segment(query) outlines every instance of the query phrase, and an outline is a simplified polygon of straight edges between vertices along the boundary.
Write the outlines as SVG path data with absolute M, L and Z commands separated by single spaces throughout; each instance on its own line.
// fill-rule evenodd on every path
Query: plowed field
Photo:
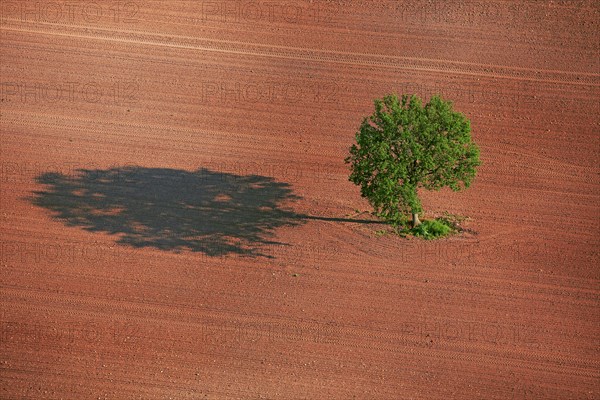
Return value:
M 0 399 L 600 399 L 600 7 L 597 1 L 369 1 L 365 0 L 227 1 L 1 1 L 0 36 L 0 174 Z M 421 193 L 427 218 L 446 211 L 467 217 L 465 233 L 435 242 L 379 234 L 383 226 L 372 219 L 343 162 L 362 118 L 372 112 L 372 101 L 390 92 L 443 95 L 470 119 L 483 164 L 472 187 L 463 192 Z

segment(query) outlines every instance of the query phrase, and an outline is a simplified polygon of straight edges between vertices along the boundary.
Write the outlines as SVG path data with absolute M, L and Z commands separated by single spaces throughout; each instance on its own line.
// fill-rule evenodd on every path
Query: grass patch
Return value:
M 444 214 L 432 219 L 424 219 L 420 225 L 414 228 L 410 227 L 410 223 L 407 219 L 395 224 L 391 223 L 387 228 L 372 231 L 375 236 L 379 237 L 391 234 L 395 234 L 403 238 L 415 237 L 427 240 L 431 240 L 438 239 L 466 232 L 473 234 L 477 234 L 472 230 L 463 227 L 463 222 L 471 220 L 470 218 L 445 212 Z
M 459 228 L 456 222 L 444 217 L 440 217 L 432 220 L 424 220 L 421 224 L 414 228 L 406 229 L 401 232 L 402 237 L 411 235 L 417 237 L 427 240 L 439 239 L 450 235 L 459 231 Z

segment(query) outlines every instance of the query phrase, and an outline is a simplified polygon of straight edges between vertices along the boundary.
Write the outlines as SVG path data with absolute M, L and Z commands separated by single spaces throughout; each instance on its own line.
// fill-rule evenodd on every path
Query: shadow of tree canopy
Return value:
M 202 168 L 194 172 L 172 169 L 128 166 L 103 170 L 81 169 L 71 176 L 55 173 L 45 173 L 36 178 L 37 182 L 46 186 L 44 190 L 36 191 L 31 199 L 32 203 L 51 211 L 54 218 L 63 221 L 66 225 L 78 227 L 94 232 L 103 232 L 119 236 L 118 243 L 138 247 L 150 247 L 166 250 L 188 250 L 214 256 L 233 254 L 270 257 L 260 251 L 262 245 L 283 244 L 273 240 L 276 228 L 287 226 L 295 226 L 306 222 L 306 217 L 283 207 L 290 202 L 301 198 L 293 194 L 290 184 L 275 181 L 269 177 L 255 175 L 241 176 Z

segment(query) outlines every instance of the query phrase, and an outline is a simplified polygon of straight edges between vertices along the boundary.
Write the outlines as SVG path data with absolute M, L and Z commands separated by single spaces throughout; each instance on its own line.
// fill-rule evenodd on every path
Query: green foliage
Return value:
M 478 148 L 471 140 L 469 120 L 462 114 L 452 110 L 452 103 L 435 96 L 423 107 L 421 99 L 414 95 L 403 95 L 401 99 L 394 95 L 389 95 L 375 101 L 375 111 L 371 116 L 364 119 L 356 136 L 356 143 L 351 146 L 349 155 L 345 160 L 351 167 L 350 181 L 360 186 L 362 196 L 368 199 L 378 216 L 395 226 L 405 225 L 409 212 L 420 213 L 422 209 L 417 189 L 438 190 L 446 186 L 456 191 L 469 187 L 476 174 L 476 167 L 480 165 Z
M 443 237 L 449 234 L 454 231 L 453 227 L 449 225 L 445 220 L 441 219 L 436 219 L 434 220 L 426 220 L 416 227 L 412 228 L 409 232 L 415 236 L 423 238 L 429 240 Z

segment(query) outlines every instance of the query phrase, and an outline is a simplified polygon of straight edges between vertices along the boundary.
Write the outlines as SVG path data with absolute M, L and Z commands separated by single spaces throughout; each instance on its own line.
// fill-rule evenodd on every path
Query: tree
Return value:
M 420 224 L 419 214 L 423 211 L 417 189 L 436 190 L 449 186 L 454 192 L 469 187 L 476 174 L 476 167 L 480 165 L 478 148 L 471 140 L 470 122 L 463 114 L 453 111 L 451 102 L 445 101 L 440 96 L 433 96 L 429 102 L 423 106 L 421 99 L 414 95 L 403 95 L 400 100 L 397 95 L 392 94 L 374 101 L 375 111 L 371 116 L 364 119 L 356 136 L 356 143 L 351 146 L 349 155 L 345 160 L 351 167 L 350 181 L 361 187 L 361 196 L 366 197 L 379 216 L 395 226 L 402 225 L 407 222 L 407 214 L 411 212 L 413 227 Z

